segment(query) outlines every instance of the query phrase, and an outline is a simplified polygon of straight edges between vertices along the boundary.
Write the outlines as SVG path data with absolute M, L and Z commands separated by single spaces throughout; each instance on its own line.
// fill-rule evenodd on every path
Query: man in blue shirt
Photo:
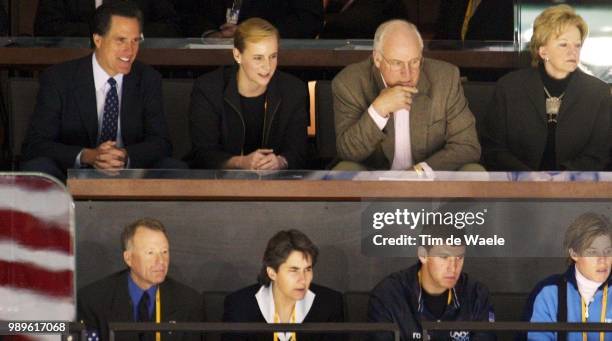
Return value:
M 91 337 L 95 332 L 102 340 L 108 340 L 108 321 L 135 322 L 202 322 L 204 318 L 203 300 L 195 290 L 174 280 L 167 276 L 170 257 L 167 233 L 162 223 L 153 219 L 141 219 L 125 227 L 122 236 L 123 257 L 128 269 L 113 274 L 81 289 L 78 294 L 77 310 L 78 320 L 85 324 Z M 162 340 L 199 340 L 200 335 L 196 333 L 174 333 L 162 333 Z M 149 334 L 141 333 L 137 336 L 129 333 L 118 333 L 115 340 L 154 340 L 153 333 Z

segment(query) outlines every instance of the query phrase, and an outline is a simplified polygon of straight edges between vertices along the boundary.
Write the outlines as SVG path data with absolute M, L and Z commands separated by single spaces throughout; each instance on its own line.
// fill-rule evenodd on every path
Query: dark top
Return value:
M 275 26 L 279 31 L 282 38 L 315 38 L 319 33 L 322 28 L 324 21 L 324 15 L 323 4 L 321 0 L 242 0 L 242 5 L 239 15 L 239 23 L 249 18 L 258 17 L 265 19 Z M 211 24 L 213 29 L 217 29 L 226 22 L 226 9 L 232 7 L 233 0 L 207 0 L 208 4 L 207 13 L 202 13 L 208 17 L 208 23 Z M 205 29 L 203 26 L 202 33 Z
M 92 33 L 90 26 L 95 10 L 95 0 L 39 0 L 36 15 L 34 29 L 34 34 L 38 36 L 90 37 Z M 143 13 L 144 20 L 143 27 L 143 33 L 145 37 L 177 37 L 181 35 L 178 16 L 171 0 L 130 0 L 137 4 Z
M 225 298 L 223 320 L 225 322 L 266 322 L 259 308 L 255 295 L 260 290 L 261 285 L 255 284 L 232 293 Z M 344 322 L 344 307 L 342 295 L 338 292 L 323 286 L 311 284 L 309 289 L 315 294 L 315 299 L 303 323 L 322 322 Z M 227 334 L 222 337 L 222 341 L 270 341 L 274 339 L 272 334 L 231 335 Z M 296 338 L 301 341 L 340 341 L 344 340 L 344 336 L 336 334 L 321 335 L 308 333 L 304 334 L 297 333 Z
M 448 300 L 448 289 L 441 294 L 437 295 L 432 295 L 423 290 L 423 298 L 426 309 L 438 320 L 443 314 L 447 306 Z
M 24 161 L 40 157 L 50 157 L 64 170 L 73 167 L 76 158 L 83 148 L 96 148 L 98 141 L 98 116 L 92 62 L 92 54 L 82 58 L 55 65 L 47 69 L 40 77 L 40 86 L 36 104 L 22 148 Z M 123 77 L 120 114 L 122 139 L 130 161 L 130 168 L 151 168 L 162 159 L 170 156 L 172 149 L 169 139 L 164 111 L 162 103 L 161 75 L 150 67 L 135 60 L 132 66 L 131 72 Z
M 439 320 L 444 321 L 490 321 L 494 320 L 493 308 L 491 304 L 488 289 L 480 283 L 469 279 L 468 274 L 462 273 L 455 286 L 451 291 L 453 296 L 451 304 L 446 306 L 442 315 L 438 317 L 434 316 L 429 309 L 425 309 L 424 296 L 418 278 L 418 272 L 421 266 L 420 262 L 410 268 L 391 274 L 380 282 L 371 292 L 368 307 L 368 322 L 374 322 L 397 323 L 399 327 L 402 341 L 417 339 L 427 340 L 421 336 L 422 330 L 421 321 Z M 438 331 L 430 333 L 431 340 L 448 340 L 450 334 L 463 333 L 460 331 Z M 496 338 L 488 333 L 468 333 L 470 340 L 492 340 Z M 380 333 L 370 337 L 370 341 L 392 341 L 394 336 L 390 333 Z M 447 297 L 443 295 L 446 303 Z
M 88 331 L 99 331 L 100 340 L 108 341 L 108 322 L 130 322 L 134 321 L 132 306 L 139 304 L 131 300 L 128 288 L 128 282 L 129 270 L 123 270 L 86 286 L 78 291 L 77 304 L 77 319 L 85 324 Z M 161 308 L 161 322 L 203 322 L 205 312 L 201 295 L 191 288 L 166 276 L 165 281 L 159 285 Z M 162 340 L 169 341 L 199 341 L 201 336 L 196 333 L 187 333 L 174 332 L 170 333 L 162 333 Z M 115 339 L 128 341 L 139 340 L 131 333 L 117 333 Z
M 548 127 L 546 116 L 544 85 L 537 68 L 529 68 L 508 73 L 498 81 L 493 99 L 489 105 L 483 124 L 482 138 L 484 162 L 488 170 L 511 171 L 531 171 L 539 169 L 546 146 Z M 611 106 L 610 101 L 610 91 L 607 84 L 577 69 L 569 80 L 561 106 L 555 131 L 555 170 L 592 171 L 603 170 L 608 163 L 611 136 L 610 125 Z
M 266 93 L 255 97 L 245 97 L 240 94 L 241 109 L 244 116 L 246 128 L 245 133 L 245 137 L 244 154 L 248 154 L 262 147 L 262 142 L 265 111 L 265 105 Z
M 191 166 L 195 168 L 205 168 L 220 169 L 230 157 L 240 155 L 245 155 L 246 129 L 245 115 L 242 111 L 237 83 L 237 66 L 229 66 L 217 69 L 198 78 L 194 84 L 191 100 L 190 117 L 190 128 L 192 144 Z M 300 80 L 290 75 L 277 70 L 270 81 L 266 93 L 267 107 L 265 112 L 262 142 L 259 147 L 273 150 L 275 154 L 284 156 L 290 169 L 304 168 L 307 148 L 307 110 L 309 98 L 306 85 Z
M 553 121 L 549 121 L 548 124 L 548 131 L 545 149 L 542 158 L 540 165 L 539 170 L 544 171 L 556 169 L 556 161 L 555 142 L 556 128 L 557 124 Z M 538 70 L 544 86 L 553 97 L 560 97 L 565 91 L 573 73 L 571 73 L 565 78 L 560 80 L 550 77 L 546 71 L 543 63 L 539 63 Z M 548 115 L 546 120 L 548 121 Z

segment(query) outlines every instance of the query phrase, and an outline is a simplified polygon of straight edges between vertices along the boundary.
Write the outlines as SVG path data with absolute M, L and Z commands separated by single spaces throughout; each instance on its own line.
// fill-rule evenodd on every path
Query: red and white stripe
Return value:
M 10 174 L 0 174 L 0 320 L 57 320 L 74 321 L 76 297 L 75 293 L 74 220 L 74 205 L 71 197 L 63 186 L 45 177 Z M 21 337 L 4 337 L 10 340 L 60 340 L 59 336 L 28 335 Z

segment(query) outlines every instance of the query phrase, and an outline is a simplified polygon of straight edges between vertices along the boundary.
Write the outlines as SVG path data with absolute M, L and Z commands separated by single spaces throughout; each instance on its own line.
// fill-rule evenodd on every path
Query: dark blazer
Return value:
M 261 288 L 261 284 L 255 284 L 237 291 L 229 295 L 225 298 L 223 320 L 225 322 L 266 322 L 259 308 L 255 295 Z M 322 322 L 344 322 L 343 301 L 342 295 L 338 292 L 328 288 L 314 284 L 311 284 L 309 289 L 315 294 L 314 302 L 303 323 Z M 269 341 L 273 339 L 273 334 L 252 334 L 250 335 L 223 335 L 222 341 Z M 341 340 L 344 338 L 336 334 L 321 335 L 313 334 L 296 334 L 297 339 L 301 341 L 326 341 Z
M 237 67 L 223 67 L 199 77 L 195 82 L 191 96 L 190 127 L 193 151 L 192 168 L 221 168 L 230 157 L 242 154 L 245 136 L 244 125 L 237 82 Z M 268 104 L 265 119 L 263 148 L 271 148 L 275 153 L 285 157 L 291 170 L 304 167 L 307 144 L 307 117 L 308 95 L 306 85 L 297 78 L 277 70 L 268 85 L 266 99 Z
M 92 62 L 92 54 L 82 58 L 53 66 L 46 70 L 40 77 L 40 87 L 35 108 L 25 140 L 22 148 L 25 160 L 41 157 L 49 157 L 57 162 L 62 169 L 73 168 L 76 157 L 83 148 L 95 148 L 97 144 L 98 120 Z M 130 168 L 145 168 L 150 167 L 163 158 L 170 156 L 171 150 L 162 103 L 161 82 L 160 74 L 148 66 L 136 61 L 132 66 L 131 72 L 123 77 L 120 117 L 122 138 L 130 160 Z
M 39 0 L 35 21 L 34 32 L 36 36 L 74 36 L 87 37 L 91 36 L 90 23 L 95 11 L 95 0 Z M 177 37 L 181 35 L 178 16 L 171 0 L 132 0 L 137 4 L 143 13 L 144 20 L 143 31 L 145 37 Z
M 516 171 L 531 171 L 539 168 L 546 143 L 548 131 L 546 118 L 545 103 L 546 97 L 541 79 L 537 68 L 529 68 L 509 73 L 498 81 L 493 99 L 485 119 L 483 137 L 483 154 L 486 167 L 491 170 Z M 556 151 L 557 169 L 562 170 L 591 171 L 603 170 L 607 164 L 610 146 L 610 91 L 607 85 L 601 81 L 577 69 L 569 82 L 560 109 L 556 131 Z
M 513 40 L 514 24 L 514 9 L 512 0 L 482 0 L 476 11 L 470 20 L 465 40 Z M 445 0 L 440 2 L 435 39 L 446 40 L 461 40 L 461 32 L 468 3 L 468 0 Z
M 104 341 L 108 340 L 108 322 L 133 322 L 133 305 L 138 303 L 132 302 L 129 294 L 127 277 L 129 274 L 129 270 L 123 270 L 93 283 L 79 290 L 77 298 L 77 319 L 85 324 L 88 331 L 97 330 L 100 334 L 100 340 Z M 195 290 L 168 277 L 160 286 L 161 316 L 162 322 L 204 322 L 203 298 Z M 162 340 L 191 341 L 200 340 L 200 335 L 195 333 L 184 334 L 174 332 L 170 333 L 162 333 Z M 115 340 L 139 340 L 136 335 L 128 333 L 118 333 Z
M 258 17 L 265 19 L 275 26 L 279 31 L 282 38 L 315 38 L 319 33 L 323 26 L 324 20 L 324 12 L 322 0 L 242 0 L 242 6 L 240 12 L 239 23 L 249 18 Z M 214 28 L 217 28 L 226 22 L 226 9 L 232 7 L 233 0 L 205 0 L 208 2 L 207 11 L 208 22 L 212 24 Z

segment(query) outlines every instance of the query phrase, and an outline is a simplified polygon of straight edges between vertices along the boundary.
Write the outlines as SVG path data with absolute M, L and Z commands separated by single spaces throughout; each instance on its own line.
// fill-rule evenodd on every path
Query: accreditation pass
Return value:
M 31 320 L 29 321 L 0 321 L 0 335 L 30 334 L 69 334 L 69 321 L 51 321 Z

